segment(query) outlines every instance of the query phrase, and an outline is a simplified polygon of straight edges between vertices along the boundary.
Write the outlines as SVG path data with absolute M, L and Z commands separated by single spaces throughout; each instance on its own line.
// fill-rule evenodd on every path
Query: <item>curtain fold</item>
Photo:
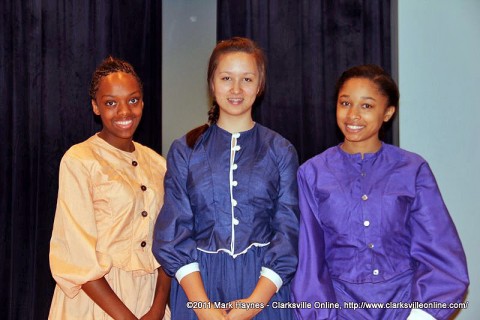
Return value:
M 0 318 L 5 319 L 47 319 L 54 283 L 50 273 L 48 261 L 49 243 L 55 209 L 58 184 L 58 166 L 63 153 L 71 146 L 86 139 L 102 127 L 93 115 L 88 94 L 90 80 L 95 67 L 109 54 L 129 61 L 136 69 L 144 83 L 145 99 L 144 115 L 135 139 L 161 152 L 161 91 L 161 2 L 153 0 L 90 1 L 34 0 L 8 0 L 0 2 L 0 111 L 2 123 L 0 131 L 0 188 L 0 279 L 2 286 L 0 293 Z
M 391 72 L 390 1 L 350 0 L 246 0 L 242 1 L 230 0 L 218 0 L 217 15 L 217 36 L 219 41 L 234 36 L 244 36 L 254 39 L 265 51 L 268 59 L 267 72 L 267 89 L 263 99 L 254 110 L 254 119 L 280 133 L 290 140 L 296 147 L 302 162 L 343 140 L 336 124 L 334 88 L 336 80 L 345 69 L 358 64 L 374 63 L 383 67 L 387 72 Z M 391 143 L 393 135 L 391 127 L 386 130 L 384 141 Z

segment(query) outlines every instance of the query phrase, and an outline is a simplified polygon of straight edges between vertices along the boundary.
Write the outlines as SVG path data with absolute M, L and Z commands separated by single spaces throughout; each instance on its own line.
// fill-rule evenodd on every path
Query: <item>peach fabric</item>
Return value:
M 49 316 L 49 319 L 111 319 L 80 289 L 83 283 L 105 277 L 114 291 L 136 316 L 140 317 L 148 311 L 152 303 L 156 284 L 158 263 L 151 252 L 152 238 L 154 223 L 162 205 L 164 196 L 163 181 L 166 170 L 166 163 L 165 159 L 147 147 L 134 142 L 135 151 L 130 153 L 115 148 L 99 137 L 95 135 L 87 140 L 70 148 L 63 157 L 60 166 L 58 199 L 50 247 L 50 266 L 56 285 Z

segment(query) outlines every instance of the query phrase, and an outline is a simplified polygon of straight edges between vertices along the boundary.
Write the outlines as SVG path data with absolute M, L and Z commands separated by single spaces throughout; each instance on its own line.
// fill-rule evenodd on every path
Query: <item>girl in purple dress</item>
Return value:
M 301 166 L 298 173 L 299 201 L 301 213 L 299 243 L 299 266 L 292 285 L 292 297 L 295 302 L 310 302 L 311 306 L 296 309 L 298 319 L 447 319 L 459 307 L 453 303 L 461 302 L 469 283 L 464 252 L 455 227 L 444 203 L 434 177 L 426 161 L 418 155 L 384 143 L 378 138 L 382 125 L 390 120 L 398 107 L 399 91 L 393 79 L 376 65 L 363 65 L 346 70 L 338 81 L 336 89 L 337 105 L 337 123 L 345 137 L 344 142 L 311 159 Z

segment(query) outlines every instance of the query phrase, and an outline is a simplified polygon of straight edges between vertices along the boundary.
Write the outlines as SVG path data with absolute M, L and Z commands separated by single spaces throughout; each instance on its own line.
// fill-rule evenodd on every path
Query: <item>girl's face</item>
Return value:
M 337 123 L 345 138 L 342 148 L 349 153 L 370 153 L 375 152 L 380 148 L 379 131 L 383 123 L 389 121 L 395 111 L 395 107 L 388 105 L 388 97 L 378 90 L 377 85 L 372 81 L 366 78 L 351 78 L 345 82 L 339 91 L 336 110 Z
M 101 117 L 103 128 L 99 135 L 110 144 L 124 151 L 132 151 L 132 143 L 133 135 L 141 119 L 144 104 L 142 92 L 138 82 L 134 76 L 130 74 L 122 72 L 116 72 L 103 77 L 100 81 L 98 89 L 95 98 L 92 102 L 93 112 Z
M 251 110 L 254 102 L 259 91 L 259 73 L 254 56 L 250 54 L 242 52 L 233 52 L 224 54 L 219 58 L 219 62 L 213 76 L 212 85 L 213 93 L 220 110 L 220 119 L 232 118 L 231 119 L 248 117 L 251 118 Z

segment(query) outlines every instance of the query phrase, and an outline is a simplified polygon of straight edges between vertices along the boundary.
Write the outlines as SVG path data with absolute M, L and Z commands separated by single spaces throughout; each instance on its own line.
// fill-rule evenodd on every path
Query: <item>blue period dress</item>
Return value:
M 312 302 L 312 307 L 295 309 L 298 319 L 368 319 L 399 320 L 406 319 L 413 308 L 409 319 L 448 319 L 455 310 L 449 304 L 461 302 L 469 282 L 465 255 L 455 227 L 444 203 L 434 177 L 427 162 L 418 155 L 384 143 L 378 152 L 364 155 L 346 153 L 338 146 L 329 149 L 300 166 L 298 176 L 301 217 L 299 243 L 299 266 L 292 285 L 293 299 L 297 302 Z M 325 303 L 339 303 L 333 307 Z
M 289 283 L 297 267 L 298 221 L 298 205 L 296 175 L 298 161 L 295 149 L 289 142 L 278 134 L 256 123 L 253 128 L 244 132 L 232 134 L 215 125 L 210 126 L 192 148 L 188 147 L 184 136 L 173 143 L 167 158 L 167 173 L 165 179 L 165 202 L 155 226 L 153 250 L 155 256 L 170 276 L 175 276 L 178 281 L 172 281 L 171 301 L 172 319 L 196 319 L 195 312 L 187 307 L 187 298 L 179 283 L 182 278 L 192 272 L 199 271 L 203 280 L 208 297 L 214 303 L 224 303 L 249 297 L 262 275 L 273 281 L 279 290 L 273 297 L 270 304 L 254 319 L 292 319 L 292 310 L 271 307 L 273 301 L 289 302 L 290 287 Z

